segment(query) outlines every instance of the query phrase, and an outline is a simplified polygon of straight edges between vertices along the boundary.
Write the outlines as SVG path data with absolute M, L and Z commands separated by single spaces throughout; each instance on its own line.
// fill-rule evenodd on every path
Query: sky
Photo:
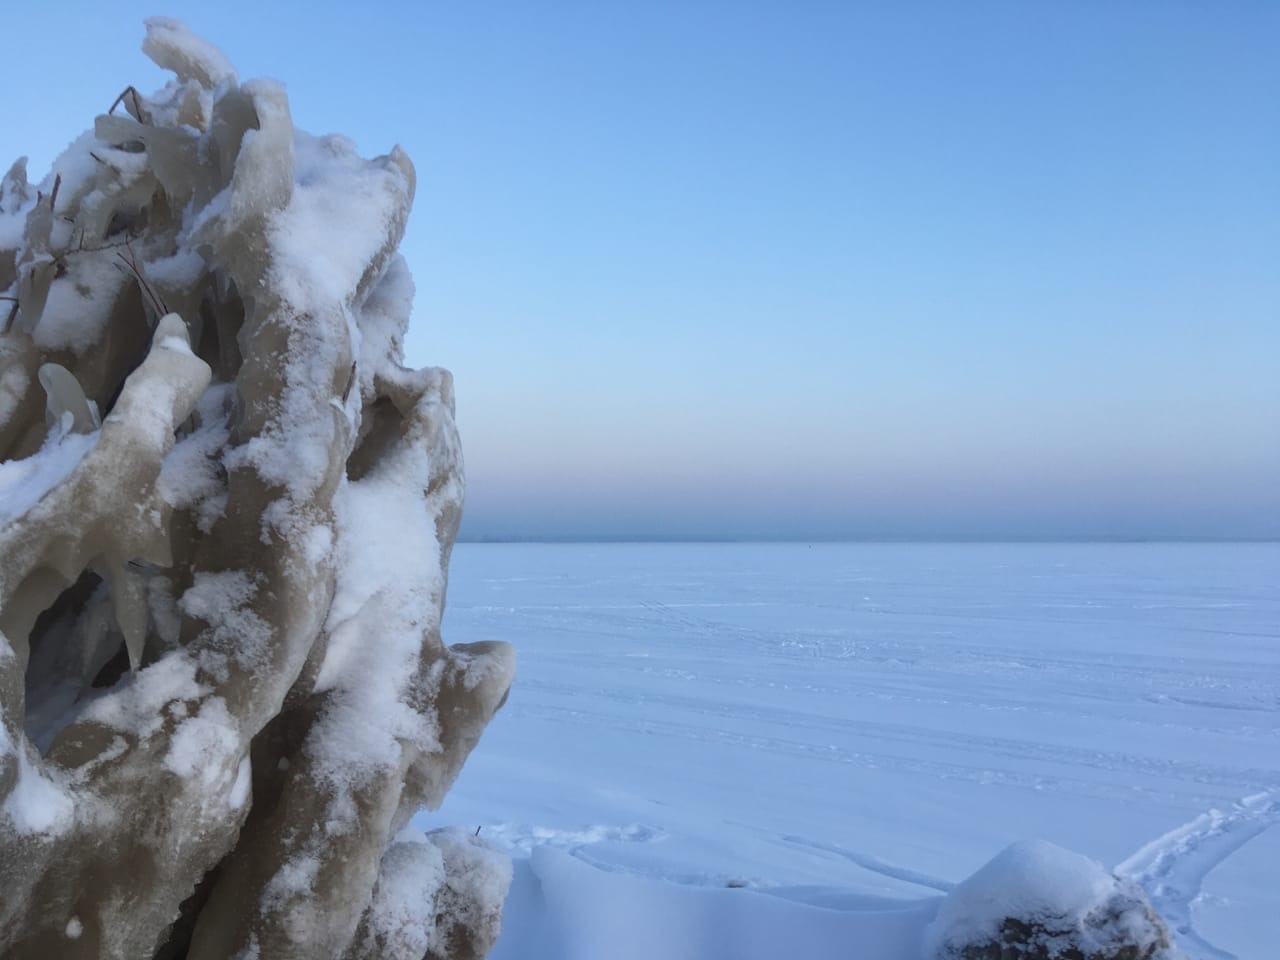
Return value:
M 176 15 L 222 48 L 246 77 L 284 80 L 297 125 L 314 133 L 343 132 L 371 156 L 401 143 L 418 167 L 417 201 L 403 249 L 418 285 L 407 362 L 454 371 L 469 484 L 463 535 L 469 538 L 1121 539 L 1280 538 L 1280 5 L 1259 2 L 885 3 L 757 2 L 332 3 L 112 1 L 5 10 L 7 44 L 0 80 L 7 93 L 0 162 L 29 154 L 35 176 L 129 84 L 155 90 L 165 78 L 139 51 L 145 15 Z

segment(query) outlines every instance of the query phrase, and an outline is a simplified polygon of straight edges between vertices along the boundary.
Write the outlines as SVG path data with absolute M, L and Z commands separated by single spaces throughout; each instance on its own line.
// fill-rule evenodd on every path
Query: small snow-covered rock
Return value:
M 1172 946 L 1168 929 L 1136 884 L 1114 876 L 1095 861 L 1043 841 L 1023 841 L 1009 847 L 950 893 L 925 933 L 925 960 L 1182 960 L 1183 955 Z

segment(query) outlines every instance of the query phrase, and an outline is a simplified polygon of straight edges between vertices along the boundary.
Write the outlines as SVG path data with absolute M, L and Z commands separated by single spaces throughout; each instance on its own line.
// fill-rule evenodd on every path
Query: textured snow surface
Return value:
M 281 296 L 303 309 L 316 304 L 343 303 L 359 284 L 361 277 L 387 235 L 391 218 L 402 202 L 407 186 L 399 169 L 389 167 L 378 173 L 357 153 L 354 142 L 340 135 L 317 137 L 294 131 L 295 182 L 291 204 L 277 217 L 271 239 L 278 254 L 272 272 Z
M 434 902 L 438 890 L 444 881 L 444 863 L 439 848 L 426 842 L 419 836 L 411 840 L 403 839 L 391 846 L 384 857 L 378 882 L 373 898 L 371 934 L 380 939 L 385 953 L 392 957 L 423 957 L 431 945 L 435 918 L 422 910 L 422 904 Z
M 200 427 L 179 440 L 164 460 L 158 486 L 161 496 L 172 506 L 179 508 L 196 508 L 200 530 L 208 534 L 217 519 L 224 514 L 228 494 L 217 457 L 227 441 L 230 433 L 228 414 L 234 399 L 234 386 L 230 384 L 215 384 L 206 389 L 197 406 Z
M 14 753 L 16 758 L 16 782 L 0 808 L 19 834 L 57 833 L 69 827 L 74 815 L 74 802 L 70 794 L 62 787 L 45 776 L 31 764 L 24 749 L 15 751 L 6 733 L 0 728 L 0 755 Z
M 439 813 L 418 817 L 418 827 L 469 821 L 519 858 L 496 958 L 747 958 L 792 955 L 813 959 L 918 960 L 941 896 L 1017 841 L 1043 839 L 1119 871 L 1145 889 L 1192 960 L 1270 960 L 1280 939 L 1280 867 L 1248 857 L 1280 819 L 1280 546 L 1248 545 L 461 545 L 454 549 L 445 629 L 455 642 L 505 636 L 521 645 L 521 676 Z
M 320 758 L 329 776 L 336 780 L 357 780 L 373 766 L 394 766 L 399 760 L 402 740 L 438 750 L 438 732 L 433 721 L 407 704 L 404 694 L 421 654 L 423 632 L 436 622 L 443 585 L 439 566 L 435 524 L 424 504 L 422 492 L 427 486 L 430 466 L 425 450 L 409 448 L 399 451 L 360 481 L 345 481 L 334 503 L 339 528 L 336 584 L 327 625 L 330 637 L 315 689 L 335 692 L 317 729 L 324 730 L 325 754 Z
M 169 749 L 164 759 L 164 767 L 179 776 L 199 779 L 207 791 L 216 786 L 224 777 L 224 771 L 230 759 L 239 749 L 240 740 L 238 728 L 221 697 L 212 697 L 204 702 L 198 714 L 182 720 L 171 735 Z M 236 780 L 242 771 L 238 770 Z
M 22 516 L 47 493 L 55 488 L 71 474 L 98 439 L 99 432 L 87 434 L 55 434 L 33 455 L 25 459 L 0 462 L 0 523 L 10 522 Z

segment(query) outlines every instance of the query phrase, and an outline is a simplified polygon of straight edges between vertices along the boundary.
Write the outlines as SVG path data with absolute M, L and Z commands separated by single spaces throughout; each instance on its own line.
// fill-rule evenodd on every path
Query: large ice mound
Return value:
M 20 159 L 0 181 L 0 633 L 0 953 L 8 958 L 214 958 L 482 956 L 495 939 L 510 871 L 503 858 L 467 834 L 396 840 L 417 809 L 438 805 L 512 682 L 515 656 L 505 643 L 444 646 L 440 626 L 464 483 L 449 372 L 402 365 L 414 285 L 398 249 L 415 191 L 415 169 L 399 147 L 370 161 L 341 136 L 314 137 L 294 128 L 282 85 L 240 80 L 224 55 L 173 19 L 148 20 L 144 52 L 176 76 L 152 97 L 128 87 L 35 185 Z

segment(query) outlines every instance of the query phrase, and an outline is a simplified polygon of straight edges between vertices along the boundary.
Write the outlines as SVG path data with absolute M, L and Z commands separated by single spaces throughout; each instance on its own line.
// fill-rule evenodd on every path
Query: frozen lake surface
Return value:
M 1135 876 L 1180 931 L 1179 942 L 1192 958 L 1271 958 L 1280 934 L 1280 706 L 1280 545 L 462 544 L 455 550 L 445 627 L 447 642 L 504 638 L 519 647 L 519 679 L 439 813 L 421 816 L 418 824 L 473 823 L 520 858 L 498 957 L 590 958 L 621 931 L 640 956 L 755 956 L 722 940 L 724 929 L 794 906 L 798 926 L 881 923 L 864 960 L 909 956 L 911 938 L 944 892 L 1017 839 L 1044 838 Z M 634 917 L 647 905 L 664 916 L 681 916 L 680 952 Z M 594 920 L 571 916 L 556 900 L 594 894 Z M 702 917 L 707 943 L 691 933 Z

